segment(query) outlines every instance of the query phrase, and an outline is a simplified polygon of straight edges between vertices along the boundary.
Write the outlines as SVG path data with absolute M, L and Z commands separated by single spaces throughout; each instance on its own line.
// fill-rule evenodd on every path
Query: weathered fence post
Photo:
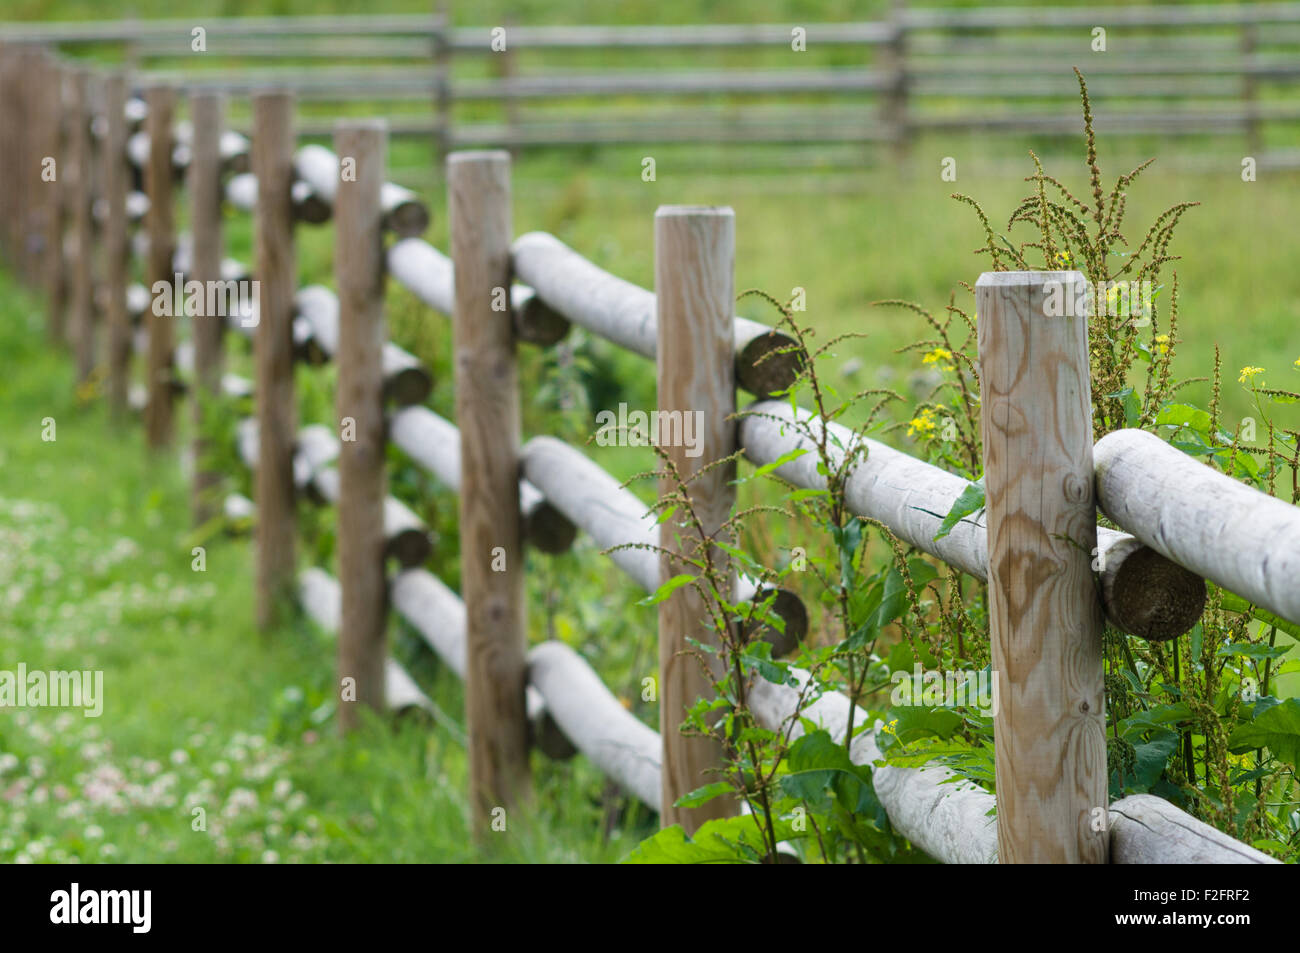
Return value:
M 387 587 L 384 570 L 385 541 L 384 502 L 386 495 L 382 352 L 385 344 L 383 214 L 380 198 L 386 167 L 386 125 L 382 122 L 347 121 L 336 126 L 335 149 L 342 170 L 333 209 L 336 223 L 335 270 L 339 307 L 338 372 L 335 413 L 345 436 L 339 449 L 338 560 L 341 589 L 341 625 L 338 643 L 338 679 L 354 679 L 355 695 L 339 704 L 339 728 L 344 733 L 359 725 L 361 704 L 381 713 L 385 705 Z
M 995 698 L 996 777 L 999 860 L 1003 863 L 1105 863 L 1109 844 L 1105 826 L 1108 808 L 1100 604 L 1090 566 L 1097 538 L 1085 277 L 1078 272 L 989 272 L 976 285 L 988 536 L 990 621 Z
M 257 622 L 263 630 L 273 625 L 291 595 L 294 579 L 296 522 L 292 458 L 297 427 L 294 387 L 292 327 L 296 273 L 291 197 L 294 143 L 292 94 L 277 89 L 254 95 L 253 171 L 258 185 L 255 225 L 256 266 L 254 272 L 259 282 L 259 324 L 255 334 L 256 398 L 259 439 L 258 465 L 256 474 Z
M 47 55 L 43 72 L 45 127 L 45 156 L 53 160 L 52 180 L 41 179 L 41 183 L 49 192 L 46 198 L 47 211 L 44 226 L 44 260 L 43 265 L 47 304 L 47 334 L 51 343 L 61 346 L 66 342 L 67 328 L 66 314 L 67 294 L 64 247 L 65 218 L 69 202 L 68 157 L 66 150 L 66 111 L 64 87 L 65 71 L 54 55 Z
M 651 438 L 662 446 L 683 480 L 736 451 L 736 422 L 726 418 L 735 412 L 734 347 L 734 214 L 730 208 L 667 206 L 658 208 L 655 219 L 655 275 L 659 432 Z M 661 821 L 664 827 L 679 824 L 691 835 L 704 821 L 736 813 L 734 800 L 723 797 L 695 809 L 673 807 L 677 798 L 718 779 L 726 756 L 721 742 L 712 738 L 684 737 L 679 730 L 688 709 L 701 697 L 713 697 L 715 676 L 704 669 L 687 639 L 717 644 L 717 635 L 706 624 L 706 603 L 690 584 L 678 589 L 659 606 L 660 729 L 663 742 L 662 799 Z M 706 534 L 713 534 L 730 515 L 734 499 L 735 461 L 693 481 L 688 491 Z M 675 519 L 661 524 L 660 547 L 669 552 L 698 556 L 700 541 L 683 536 Z M 685 439 L 665 439 L 664 414 L 681 415 L 677 435 L 684 435 L 687 414 L 695 420 L 698 444 L 687 448 Z M 661 582 L 691 569 L 664 553 L 659 561 Z M 713 556 L 725 575 L 731 572 L 726 554 L 715 548 Z M 678 489 L 666 477 L 660 481 L 660 497 Z
M 106 215 L 103 228 L 103 245 L 106 297 L 106 327 L 107 391 L 111 412 L 120 417 L 127 410 L 128 378 L 132 349 L 132 329 L 126 306 L 128 251 L 126 214 L 127 172 L 125 153 L 126 129 L 125 107 L 127 95 L 126 75 L 119 70 L 106 78 L 104 101 L 105 132 L 102 150 L 103 169 L 102 174 Z
M 193 93 L 190 100 L 193 135 L 191 158 L 187 172 L 187 184 L 191 213 L 192 254 L 190 278 L 200 283 L 204 291 L 204 306 L 193 318 L 191 324 L 194 358 L 192 414 L 195 430 L 193 443 L 194 467 L 191 500 L 192 518 L 196 526 L 212 518 L 220 509 L 213 495 L 222 475 L 205 467 L 206 443 L 204 439 L 205 423 L 211 408 L 219 398 L 223 364 L 223 334 L 226 322 L 220 305 L 214 314 L 209 312 L 208 303 L 244 301 L 242 292 L 236 296 L 206 293 L 209 288 L 221 288 L 222 231 L 221 220 L 221 163 L 220 144 L 224 123 L 224 101 L 219 91 L 199 90 Z
M 86 68 L 78 68 L 72 72 L 72 97 L 69 107 L 70 130 L 69 135 L 70 172 L 72 176 L 72 220 L 75 248 L 72 264 L 72 315 L 71 334 L 78 382 L 85 382 L 94 370 L 95 354 L 95 340 L 92 259 L 93 255 L 90 120 L 88 101 L 90 74 Z
M 0 188 L 0 249 L 12 263 L 15 254 L 19 231 L 15 210 L 22 191 L 14 185 L 15 172 L 21 167 L 21 139 L 18 133 L 18 98 L 16 89 L 18 82 L 18 46 L 0 42 L 0 172 L 5 178 Z
M 896 162 L 906 162 L 910 148 L 910 131 L 908 115 L 908 81 L 906 61 L 907 32 L 906 11 L 906 0 L 893 0 L 888 21 L 891 32 L 889 42 L 882 48 L 881 67 L 889 74 L 889 87 L 881 92 L 880 109 L 881 121 L 890 138 L 893 157 Z
M 149 138 L 149 154 L 144 176 L 144 184 L 149 200 L 147 220 L 148 250 L 146 282 L 150 292 L 149 307 L 144 317 L 148 335 L 145 423 L 147 442 L 151 449 L 168 447 L 173 439 L 174 362 L 176 305 L 179 289 L 175 288 L 173 263 L 175 243 L 175 221 L 173 203 L 172 132 L 176 93 L 168 86 L 156 85 L 146 91 L 147 114 L 145 127 Z
M 456 413 L 461 435 L 460 529 L 467 646 L 466 697 L 473 827 L 479 837 L 488 833 L 494 808 L 506 808 L 527 796 L 530 789 L 525 701 L 526 633 L 519 499 L 519 463 L 520 413 L 514 335 L 510 306 L 512 226 L 509 155 L 503 151 L 452 153 L 447 164 L 451 249 L 455 277 L 454 318 Z

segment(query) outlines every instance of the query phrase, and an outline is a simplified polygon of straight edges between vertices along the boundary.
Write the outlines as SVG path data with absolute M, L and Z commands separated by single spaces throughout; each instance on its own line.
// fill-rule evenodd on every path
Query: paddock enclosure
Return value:
M 82 382 L 99 373 L 116 414 L 138 413 L 153 450 L 175 449 L 178 414 L 217 405 L 254 408 L 228 436 L 254 477 L 254 497 L 212 498 L 224 475 L 203 469 L 203 446 L 192 446 L 194 520 L 254 524 L 258 623 L 273 630 L 291 600 L 337 638 L 343 730 L 371 710 L 431 709 L 427 694 L 387 651 L 389 615 L 404 618 L 465 684 L 473 825 L 487 831 L 495 810 L 529 798 L 531 749 L 557 759 L 580 755 L 670 823 L 694 830 L 707 815 L 673 803 L 698 786 L 719 752 L 675 729 L 704 686 L 680 653 L 703 631 L 689 586 L 658 605 L 660 731 L 628 712 L 580 653 L 554 639 L 529 646 L 523 552 L 564 553 L 582 532 L 648 594 L 669 578 L 680 539 L 586 449 L 520 430 L 519 348 L 553 348 L 576 326 L 654 364 L 660 412 L 702 413 L 701 455 L 667 449 L 684 474 L 736 452 L 801 488 L 826 488 L 796 422 L 813 416 L 783 396 L 805 361 L 786 333 L 735 315 L 735 219 L 729 208 L 662 205 L 654 219 L 654 288 L 637 287 L 545 232 L 514 233 L 510 151 L 478 148 L 632 137 L 631 132 L 529 120 L 518 107 L 546 97 L 644 92 L 665 77 L 533 78 L 508 65 L 500 76 L 463 85 L 447 83 L 447 58 L 482 54 L 488 31 L 449 28 L 443 20 L 382 17 L 211 22 L 207 42 L 225 37 L 256 57 L 409 54 L 413 66 L 351 85 L 336 67 L 284 75 L 198 75 L 139 66 L 190 39 L 165 23 L 5 26 L 0 60 L 0 219 L 6 264 L 46 298 L 49 344 L 70 349 Z M 1067 272 L 988 272 L 977 281 L 987 509 L 935 538 L 967 480 L 871 439 L 844 492 L 852 513 L 885 525 L 902 543 L 989 584 L 994 663 L 1010 688 L 997 724 L 998 798 L 942 768 L 877 767 L 873 784 L 894 828 L 930 857 L 946 862 L 1274 863 L 1153 794 L 1108 802 L 1100 630 L 1104 620 L 1133 636 L 1172 638 L 1196 624 L 1211 581 L 1282 618 L 1300 623 L 1300 512 L 1133 429 L 1092 441 L 1086 320 L 1047 319 L 1041 300 L 1051 282 L 1081 295 L 1083 275 Z M 914 129 L 945 122 L 916 106 L 960 55 L 985 64 L 970 92 L 1022 85 L 990 11 L 949 12 L 943 22 L 903 10 L 889 23 L 808 26 L 808 38 L 885 47 L 890 65 L 841 74 L 669 75 L 669 92 L 872 91 L 879 116 L 853 134 L 904 149 Z M 1194 26 L 1240 28 L 1240 41 L 1201 40 L 1225 64 L 1199 80 L 1234 99 L 1229 126 L 1250 135 L 1295 107 L 1263 107 L 1252 98 L 1256 78 L 1292 81 L 1300 72 L 1269 65 L 1254 44 L 1299 41 L 1300 5 L 1164 10 Z M 434 545 L 418 515 L 389 493 L 385 461 L 390 444 L 460 497 L 461 593 L 424 568 Z M 429 410 L 432 370 L 387 338 L 384 283 L 401 284 L 454 332 L 455 421 Z M 698 29 L 519 28 L 518 47 L 790 44 L 788 27 Z M 423 238 L 434 212 L 424 195 L 390 181 L 386 149 L 395 133 L 434 135 L 444 154 L 449 246 L 439 250 Z M 301 104 L 355 87 L 368 99 L 432 97 L 433 122 L 347 118 L 328 124 L 333 147 L 298 142 L 324 125 L 300 122 Z M 338 574 L 299 566 L 297 511 L 302 498 L 336 510 Z M 300 425 L 294 385 L 296 366 L 336 366 L 335 426 Z M 295 233 L 329 222 L 335 230 L 333 283 L 298 287 Z M 757 678 L 751 702 L 764 726 L 798 735 L 799 690 Z M 771 602 L 785 633 L 754 632 L 789 651 L 808 629 L 808 606 L 784 589 Z M 736 496 L 723 468 L 691 484 L 691 501 L 717 525 Z M 463 99 L 503 102 L 515 109 L 503 130 L 457 125 L 450 104 Z M 253 215 L 256 256 L 246 263 L 225 255 L 222 219 L 232 212 Z M 125 43 L 133 66 L 92 68 L 58 48 L 74 43 Z M 1152 96 L 1184 79 L 1155 39 L 1138 90 Z M 827 692 L 802 713 L 843 739 L 849 698 Z M 851 741 L 855 764 L 882 760 L 875 727 Z M 229 347 L 251 347 L 253 380 L 225 369 Z M 762 581 L 738 576 L 738 601 L 767 598 Z M 813 419 L 847 453 L 850 431 Z M 1025 352 L 1051 355 L 1050 368 L 1025 372 Z M 243 100 L 250 120 L 237 130 L 226 117 Z M 1038 585 L 1026 595 L 1022 565 L 1034 565 Z M 131 259 L 143 262 L 144 284 L 129 281 Z M 997 128 L 998 117 L 967 116 L 972 126 Z M 760 126 L 740 124 L 733 134 L 761 138 Z M 1133 7 L 1134 26 L 1157 23 Z M 1098 509 L 1121 529 L 1097 527 Z M 1113 121 L 1142 125 L 1140 111 Z M 176 228 L 182 201 L 190 230 Z

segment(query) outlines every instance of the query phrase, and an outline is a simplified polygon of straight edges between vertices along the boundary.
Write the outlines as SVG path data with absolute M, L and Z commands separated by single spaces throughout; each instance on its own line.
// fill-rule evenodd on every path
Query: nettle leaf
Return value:
M 1292 646 L 1270 646 L 1266 644 L 1242 643 L 1234 643 L 1221 646 L 1217 653 L 1218 657 L 1232 657 L 1236 656 L 1245 657 L 1257 661 L 1280 658 L 1289 652 Z
M 905 745 L 925 737 L 934 736 L 947 741 L 963 723 L 962 715 L 954 709 L 937 706 L 930 707 L 920 704 L 898 706 L 890 709 L 887 718 L 893 726 L 893 733 L 901 743 Z
M 638 602 L 638 606 L 653 606 L 665 601 L 678 589 L 694 581 L 696 577 L 690 574 L 682 573 L 674 576 L 661 584 L 655 592 Z
M 874 810 L 877 802 L 871 783 L 871 767 L 853 764 L 844 746 L 835 742 L 824 729 L 804 734 L 791 746 L 787 758 L 787 773 L 781 777 L 779 784 L 782 794 L 807 802 L 815 811 L 824 812 L 830 809 L 832 795 L 844 809 L 854 814 Z
M 694 808 L 699 807 L 732 790 L 730 783 L 723 781 L 718 781 L 701 787 L 677 799 L 673 806 L 681 808 Z
M 933 539 L 937 540 L 948 535 L 962 519 L 978 512 L 985 507 L 985 494 L 984 479 L 982 475 L 977 481 L 968 485 L 957 498 L 952 507 L 944 518 L 938 531 Z
M 809 448 L 797 448 L 782 455 L 772 462 L 763 465 L 755 469 L 748 479 L 755 479 L 766 475 L 810 452 Z M 738 480 L 737 484 L 745 480 Z
M 764 838 L 754 815 L 741 815 L 736 817 L 706 821 L 691 839 L 679 825 L 663 829 L 641 843 L 620 862 L 627 864 L 684 864 L 759 863 L 764 849 Z M 794 831 L 792 820 L 775 819 L 774 826 L 778 842 L 798 839 L 807 835 Z
M 1126 776 L 1124 780 L 1128 790 L 1137 789 L 1148 792 L 1159 780 L 1171 755 L 1177 749 L 1179 738 L 1176 733 L 1167 730 L 1159 732 L 1149 741 L 1133 744 L 1136 758 L 1135 776 L 1131 778 Z
M 1169 728 L 1180 723 L 1191 720 L 1191 710 L 1184 701 L 1171 704 L 1156 705 L 1144 711 L 1137 712 L 1126 718 L 1119 721 L 1118 726 L 1124 739 L 1136 743 L 1151 732 Z
M 1193 406 L 1179 403 L 1170 403 L 1162 406 L 1157 413 L 1155 423 L 1159 426 L 1185 427 L 1203 435 L 1209 435 L 1211 431 L 1211 418 L 1209 412 Z
M 1267 748 L 1275 757 L 1295 767 L 1300 767 L 1300 699 L 1290 698 L 1266 709 L 1252 721 L 1236 726 L 1229 739 L 1229 751 L 1240 753 L 1257 748 Z
M 775 684 L 797 686 L 797 681 L 790 672 L 788 663 L 771 658 L 772 643 L 757 639 L 746 644 L 740 656 L 741 665 L 747 670 L 755 671 L 764 679 Z

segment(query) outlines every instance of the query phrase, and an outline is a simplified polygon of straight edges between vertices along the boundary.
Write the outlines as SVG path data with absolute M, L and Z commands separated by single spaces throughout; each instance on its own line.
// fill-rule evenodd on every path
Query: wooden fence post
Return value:
M 339 309 L 337 361 L 336 415 L 340 426 L 354 438 L 341 441 L 338 460 L 339 481 L 337 550 L 341 593 L 341 625 L 338 643 L 338 679 L 354 679 L 355 699 L 339 704 L 339 728 L 346 733 L 360 724 L 361 704 L 381 713 L 385 706 L 387 586 L 384 570 L 385 539 L 384 502 L 386 495 L 383 349 L 385 344 L 383 214 L 380 198 L 386 170 L 386 125 L 381 121 L 348 121 L 337 124 L 334 143 L 341 170 L 351 165 L 355 175 L 341 174 L 335 199 L 335 270 Z
M 284 90 L 261 92 L 254 96 L 253 170 L 258 186 L 255 226 L 256 267 L 254 271 L 259 283 L 259 323 L 255 335 L 256 397 L 259 432 L 259 455 L 256 475 L 257 621 L 264 630 L 275 624 L 293 591 L 296 521 L 293 475 L 293 452 L 297 426 L 294 388 L 292 328 L 296 274 L 291 197 L 295 137 L 293 126 L 293 96 Z
M 46 56 L 43 77 L 46 156 L 54 160 L 52 180 L 41 179 L 41 184 L 49 190 L 46 199 L 47 212 L 44 224 L 44 260 L 43 265 L 47 304 L 47 334 L 51 344 L 64 345 L 67 338 L 66 306 L 67 302 L 67 284 L 64 249 L 66 213 L 69 204 L 68 155 L 66 149 L 66 111 L 64 85 L 66 72 L 53 54 Z
M 910 130 L 908 116 L 908 83 L 906 67 L 907 26 L 906 19 L 906 0 L 893 0 L 888 21 L 891 31 L 890 41 L 882 48 L 881 66 L 890 74 L 890 86 L 881 93 L 881 120 L 890 138 L 893 157 L 899 163 L 906 161 L 910 148 Z
M 520 416 L 514 334 L 510 309 L 512 220 L 508 154 L 501 151 L 452 153 L 447 160 L 448 202 L 455 283 L 454 314 L 456 413 L 461 435 L 460 528 L 467 645 L 466 697 L 473 827 L 477 836 L 487 836 L 494 807 L 506 808 L 528 796 L 530 790 L 525 692 L 526 672 L 526 626 L 518 483 Z
M 126 215 L 127 173 L 125 152 L 126 130 L 125 107 L 127 95 L 126 75 L 119 70 L 107 76 L 104 93 L 105 134 L 102 151 L 103 168 L 102 177 L 107 213 L 103 229 L 103 246 L 106 294 L 106 323 L 107 391 L 111 412 L 119 418 L 127 411 L 128 377 L 132 352 L 132 330 L 126 307 L 128 248 Z
M 168 86 L 156 85 L 146 91 L 147 118 L 145 127 L 149 138 L 149 153 L 143 181 L 149 200 L 147 220 L 148 250 L 146 281 L 150 293 L 149 308 L 145 315 L 148 338 L 146 382 L 147 400 L 144 417 L 148 446 L 152 449 L 166 448 L 173 442 L 174 364 L 176 305 L 179 293 L 174 280 L 175 217 L 173 203 L 172 131 L 176 92 Z M 166 302 L 159 302 L 162 295 L 167 295 Z
M 0 187 L 0 250 L 12 263 L 15 256 L 18 232 L 17 216 L 15 210 L 20 199 L 21 189 L 15 184 L 15 173 L 21 167 L 20 150 L 20 137 L 17 133 L 19 120 L 17 115 L 18 49 L 17 45 L 0 42 L 0 174 L 5 178 Z
M 190 100 L 193 135 L 191 158 L 187 172 L 187 188 L 191 212 L 192 256 L 190 279 L 200 282 L 205 289 L 222 286 L 214 283 L 222 281 L 221 168 L 220 142 L 224 124 L 224 102 L 221 92 L 199 89 L 193 93 Z M 208 314 L 206 307 L 191 322 L 194 357 L 192 414 L 195 431 L 193 443 L 194 469 L 191 498 L 192 519 L 195 525 L 203 524 L 219 512 L 219 502 L 212 497 L 221 479 L 220 473 L 205 468 L 204 461 L 208 451 L 203 436 L 210 408 L 220 399 L 220 385 L 223 368 L 223 336 L 226 320 L 222 313 Z M 205 294 L 205 301 L 234 301 L 237 296 Z
M 996 776 L 999 859 L 1002 863 L 1105 863 L 1109 840 L 1105 828 L 1108 807 L 1100 603 L 1090 567 L 1097 538 L 1085 277 L 1080 272 L 988 272 L 976 285 L 988 539 L 990 619 L 995 701 Z
M 668 440 L 663 448 L 683 479 L 736 451 L 736 422 L 726 418 L 736 410 L 734 370 L 734 213 L 728 207 L 663 206 L 655 215 L 655 286 L 657 321 L 658 413 L 694 415 L 699 444 L 688 448 L 683 440 Z M 683 586 L 659 606 L 660 729 L 663 742 L 661 825 L 680 824 L 691 835 L 704 821 L 736 813 L 732 798 L 717 798 L 702 807 L 691 809 L 673 807 L 678 798 L 718 779 L 726 757 L 723 744 L 714 738 L 684 737 L 679 731 L 687 710 L 701 697 L 713 697 L 715 677 L 705 671 L 686 639 L 718 644 L 717 634 L 704 624 L 706 605 L 693 586 Z M 689 493 L 706 533 L 714 533 L 730 515 L 735 498 L 735 461 L 692 482 Z M 661 524 L 659 547 L 668 552 L 698 555 L 698 540 L 682 539 L 675 520 Z M 660 554 L 660 581 L 689 570 L 666 554 Z M 724 573 L 730 572 L 728 556 L 715 548 L 714 556 Z M 660 496 L 677 490 L 666 477 L 660 481 Z M 658 444 L 664 436 L 662 427 L 652 438 Z
M 94 370 L 95 356 L 94 302 L 92 267 L 93 244 L 92 221 L 91 155 L 88 98 L 91 72 L 84 68 L 77 68 L 72 75 L 72 97 L 69 107 L 69 172 L 72 177 L 72 223 L 75 242 L 72 266 L 72 320 L 71 331 L 78 383 L 86 381 Z

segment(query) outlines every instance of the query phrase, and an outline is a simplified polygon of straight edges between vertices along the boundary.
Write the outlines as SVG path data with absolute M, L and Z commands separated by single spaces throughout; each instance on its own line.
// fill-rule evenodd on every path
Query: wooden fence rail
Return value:
M 139 72 L 140 82 L 218 90 L 239 98 L 271 86 L 290 90 L 301 100 L 327 103 L 358 99 L 429 104 L 432 113 L 391 119 L 389 134 L 435 136 L 439 149 L 694 141 L 775 142 L 879 142 L 901 159 L 917 137 L 936 130 L 975 129 L 990 133 L 1057 136 L 1078 131 L 1058 109 L 1004 111 L 999 102 L 1035 100 L 1050 108 L 1078 97 L 1069 66 L 1078 65 L 1090 76 L 1093 101 L 1106 104 L 1096 128 L 1115 134 L 1242 135 L 1250 155 L 1265 151 L 1267 126 L 1296 120 L 1295 88 L 1300 82 L 1300 3 L 964 10 L 911 8 L 899 2 L 878 22 L 640 26 L 534 26 L 506 23 L 503 49 L 489 26 L 450 26 L 445 16 L 210 18 L 204 22 L 216 67 L 195 69 L 189 21 L 163 20 L 123 23 L 0 23 L 0 38 L 23 44 L 121 45 L 129 60 L 159 66 Z M 674 98 L 683 104 L 670 115 L 606 106 L 590 120 L 568 120 L 552 104 L 611 97 Z M 755 62 L 726 68 L 665 70 L 648 58 L 664 51 L 704 52 L 750 50 Z M 594 51 L 617 54 L 618 69 L 568 68 L 569 57 Z M 866 65 L 807 65 L 810 55 L 859 48 Z M 500 120 L 457 119 L 456 104 L 500 103 Z M 343 65 L 306 70 L 263 65 L 278 58 L 326 60 Z M 309 134 L 330 134 L 329 124 L 307 117 L 300 128 Z M 776 97 L 805 97 L 797 108 L 756 105 Z M 824 100 L 862 100 L 847 118 Z M 222 150 L 238 162 L 239 136 L 227 131 Z M 486 76 L 479 63 L 458 72 L 457 62 L 495 59 Z M 175 158 L 183 164 L 189 146 L 182 133 Z M 1286 162 L 1289 153 L 1277 149 L 1267 161 Z M 698 101 L 726 97 L 723 110 Z M 1108 30 L 1099 48 L 1093 28 Z M 962 112 L 953 114 L 952 100 L 964 100 Z
M 660 605 L 661 733 L 625 709 L 573 649 L 552 641 L 527 649 L 523 544 L 562 553 L 581 528 L 648 592 L 674 572 L 668 553 L 692 546 L 582 452 L 542 435 L 521 443 L 515 361 L 517 342 L 554 345 L 574 323 L 656 363 L 662 409 L 702 413 L 706 437 L 699 457 L 668 448 L 684 477 L 739 449 L 797 487 L 825 488 L 812 456 L 790 457 L 828 427 L 840 454 L 851 452 L 851 433 L 772 396 L 790 384 L 802 365 L 787 336 L 733 315 L 733 219 L 729 209 L 665 206 L 656 217 L 655 291 L 620 280 L 542 232 L 512 238 L 508 155 L 458 152 L 448 161 L 449 257 L 419 238 L 430 217 L 419 197 L 387 182 L 384 123 L 339 123 L 334 148 L 295 149 L 293 96 L 278 90 L 255 95 L 251 171 L 241 173 L 216 95 L 193 93 L 194 127 L 177 135 L 172 89 L 152 88 L 134 113 L 119 76 L 93 117 L 85 107 L 83 75 L 60 98 L 58 160 L 84 163 L 83 149 L 111 147 L 97 197 L 74 175 L 35 199 L 39 149 L 2 151 L 0 207 L 24 224 L 2 236 L 7 257 L 31 283 L 51 292 L 51 340 L 71 329 L 74 354 L 91 353 L 100 322 L 93 308 L 65 322 L 64 271 L 84 272 L 93 238 L 64 245 L 65 228 L 80 236 L 96 200 L 105 204 L 107 316 L 119 342 L 131 312 L 145 313 L 136 337 L 148 356 L 146 412 L 152 444 L 165 442 L 180 381 L 200 412 L 224 400 L 256 401 L 256 415 L 237 427 L 238 454 L 254 475 L 255 501 L 233 494 L 217 506 L 214 473 L 195 468 L 196 519 L 219 511 L 257 529 L 257 619 L 270 631 L 287 593 L 339 641 L 340 727 L 354 727 L 364 707 L 441 713 L 386 648 L 389 609 L 406 620 L 465 683 L 474 828 L 481 833 L 529 796 L 529 747 L 560 758 L 579 750 L 629 793 L 692 831 L 704 818 L 674 802 L 707 781 L 724 756 L 718 745 L 687 745 L 676 729 L 685 708 L 710 685 L 684 676 L 680 651 L 699 634 L 699 609 L 673 598 Z M 846 483 L 848 509 L 885 526 L 902 541 L 990 585 L 995 667 L 1010 684 L 999 697 L 1015 718 L 998 720 L 998 798 L 941 768 L 874 767 L 874 787 L 895 828 L 939 861 L 1269 862 L 1269 858 L 1147 794 L 1107 804 L 1098 627 L 1102 610 L 1121 630 L 1153 639 L 1178 636 L 1200 618 L 1207 578 L 1288 619 L 1300 620 L 1292 582 L 1300 563 L 1298 510 L 1219 474 L 1147 434 L 1121 430 L 1092 446 L 1083 322 L 1041 322 L 1033 290 L 1048 280 L 1079 281 L 1078 274 L 993 273 L 978 284 L 989 507 L 936 540 L 937 527 L 967 482 L 872 440 Z M 433 543 L 417 516 L 387 492 L 383 458 L 390 441 L 459 496 L 463 599 L 423 568 Z M 432 387 L 430 369 L 386 339 L 382 301 L 386 277 L 452 320 L 458 427 L 422 406 Z M 157 314 L 154 277 L 176 297 L 175 274 L 212 284 L 257 281 L 261 293 L 220 313 L 194 315 L 191 343 L 174 344 L 172 317 Z M 304 497 L 337 507 L 339 576 L 296 566 L 295 506 Z M 320 285 L 298 289 L 294 222 L 334 220 L 336 293 Z M 335 421 L 300 427 L 293 393 L 294 361 L 338 365 Z M 50 57 L 0 49 L 0 129 L 39 115 L 47 90 L 23 81 L 14 63 L 51 63 Z M 129 192 L 117 174 L 144 163 L 149 288 L 125 282 Z M 253 271 L 223 264 L 219 200 L 256 212 L 257 258 Z M 762 724 L 798 735 L 799 690 L 757 679 L 750 697 Z M 713 467 L 688 492 L 709 527 L 731 511 L 731 468 Z M 808 612 L 793 592 L 777 591 L 774 604 L 786 631 L 757 633 L 788 653 L 808 629 Z M 256 383 L 223 372 L 224 328 L 252 337 Z M 801 713 L 842 737 L 852 701 L 832 691 Z M 173 199 L 180 139 L 193 235 L 177 240 Z M 1060 403 L 1052 444 L 1019 413 L 1026 401 Z M 1007 359 L 1025 347 L 1066 355 L 1054 373 Z M 852 740 L 855 763 L 882 762 L 875 725 Z M 768 596 L 757 581 L 736 575 L 738 600 Z M 734 420 L 736 385 L 760 398 Z M 128 145 L 129 123 L 144 121 L 147 150 Z M 1095 502 L 1122 530 L 1096 527 Z M 709 813 L 730 814 L 736 806 L 719 799 Z

